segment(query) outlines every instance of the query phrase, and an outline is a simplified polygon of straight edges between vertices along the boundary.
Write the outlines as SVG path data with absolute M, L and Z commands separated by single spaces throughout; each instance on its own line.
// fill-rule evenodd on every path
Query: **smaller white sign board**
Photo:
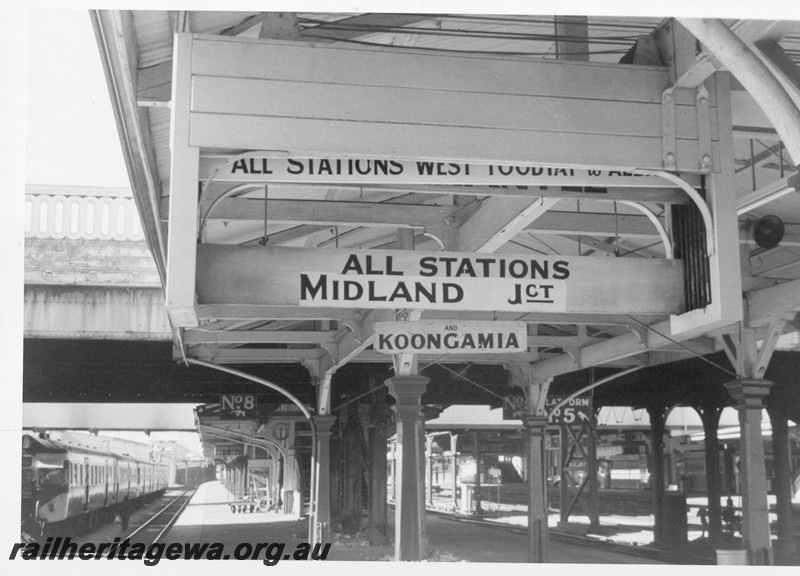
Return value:
M 414 353 L 468 354 L 473 353 L 518 353 L 527 351 L 527 327 L 525 322 L 474 321 L 455 321 L 379 322 L 375 324 L 373 346 L 376 351 L 387 354 Z

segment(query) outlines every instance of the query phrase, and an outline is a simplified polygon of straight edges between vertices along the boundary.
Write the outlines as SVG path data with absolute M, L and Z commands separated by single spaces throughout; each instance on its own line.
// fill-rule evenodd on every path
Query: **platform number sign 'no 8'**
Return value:
M 220 419 L 231 420 L 243 420 L 256 418 L 256 396 L 253 394 L 230 394 L 220 396 Z

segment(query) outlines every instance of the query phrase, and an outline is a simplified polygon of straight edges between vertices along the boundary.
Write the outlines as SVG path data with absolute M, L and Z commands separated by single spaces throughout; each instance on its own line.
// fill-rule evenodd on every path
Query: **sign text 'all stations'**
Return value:
M 412 251 L 313 249 L 278 247 L 249 247 L 221 245 L 199 245 L 197 296 L 201 303 L 261 304 L 278 306 L 495 311 L 515 312 L 628 313 L 679 313 L 683 311 L 683 271 L 679 260 L 526 255 Z
M 668 188 L 675 185 L 655 176 L 637 174 L 625 169 L 585 168 L 528 164 L 507 164 L 436 160 L 412 160 L 356 157 L 297 157 L 254 155 L 245 155 L 232 158 L 202 157 L 200 167 L 200 179 L 230 182 L 246 182 L 323 184 L 327 183 L 376 185 L 407 184 L 489 185 L 574 186 L 594 187 L 627 186 Z

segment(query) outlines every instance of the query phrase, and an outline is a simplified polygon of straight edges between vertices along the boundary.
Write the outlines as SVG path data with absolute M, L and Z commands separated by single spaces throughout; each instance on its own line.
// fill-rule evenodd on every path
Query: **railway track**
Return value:
M 157 543 L 168 531 L 172 526 L 186 506 L 195 492 L 197 488 L 190 488 L 183 491 L 160 510 L 158 511 L 139 527 L 127 536 L 131 543 L 141 542 L 147 545 Z
M 191 488 L 181 489 L 179 494 L 175 495 L 173 490 L 165 496 L 160 503 L 151 503 L 152 511 L 145 514 L 152 514 L 146 521 L 128 534 L 119 534 L 119 525 L 109 525 L 94 533 L 86 535 L 75 540 L 75 544 L 82 545 L 88 543 L 98 544 L 107 547 L 95 557 L 100 558 L 108 558 L 109 554 L 117 554 L 120 541 L 128 541 L 129 545 L 142 544 L 147 547 L 160 541 L 177 519 L 196 491 L 196 486 Z M 135 514 L 141 518 L 141 510 Z

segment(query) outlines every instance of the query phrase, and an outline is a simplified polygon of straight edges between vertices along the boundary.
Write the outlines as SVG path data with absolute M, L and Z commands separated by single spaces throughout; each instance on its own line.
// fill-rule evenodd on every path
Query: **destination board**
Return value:
M 197 295 L 200 303 L 258 304 L 283 306 L 356 308 L 502 311 L 523 313 L 552 312 L 629 314 L 652 313 L 674 314 L 683 312 L 683 269 L 680 260 L 629 258 L 611 258 L 411 251 L 312 249 L 278 247 L 199 245 L 197 249 Z
M 481 185 L 568 186 L 597 187 L 621 187 L 625 186 L 671 188 L 674 184 L 655 176 L 634 174 L 623 170 L 596 169 L 530 164 L 512 164 L 395 159 L 352 157 L 289 157 L 257 155 L 246 155 L 230 159 L 201 158 L 200 179 L 241 183 L 320 183 L 395 185 L 408 184 Z
M 234 444 L 230 445 L 215 445 L 215 455 L 222 457 L 234 457 L 243 455 L 244 453 L 242 444 Z

